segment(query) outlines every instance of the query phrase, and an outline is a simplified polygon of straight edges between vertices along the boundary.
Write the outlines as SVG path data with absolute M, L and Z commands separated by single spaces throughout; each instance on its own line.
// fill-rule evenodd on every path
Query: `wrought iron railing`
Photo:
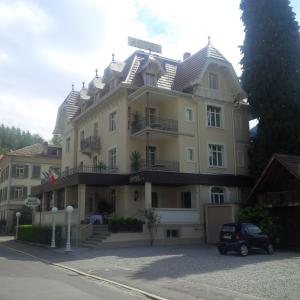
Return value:
M 80 142 L 80 148 L 81 152 L 88 153 L 92 152 L 93 151 L 99 151 L 100 149 L 100 138 L 97 136 L 89 136 Z
M 117 167 L 110 167 L 92 166 L 76 166 L 78 167 L 71 168 L 62 172 L 61 175 L 61 177 L 63 177 L 75 174 L 82 173 L 94 173 L 101 174 L 99 173 L 108 174 L 115 173 L 119 170 L 118 169 Z
M 163 131 L 178 132 L 178 121 L 176 120 L 158 117 L 152 116 L 151 115 L 148 119 L 144 118 L 140 120 L 133 120 L 131 123 L 131 133 L 133 134 L 138 132 L 144 129 L 149 128 Z
M 131 168 L 132 172 L 146 171 L 166 171 L 179 172 L 179 162 L 177 161 L 160 160 L 150 161 L 149 160 L 148 164 L 146 159 L 143 159 L 131 164 Z

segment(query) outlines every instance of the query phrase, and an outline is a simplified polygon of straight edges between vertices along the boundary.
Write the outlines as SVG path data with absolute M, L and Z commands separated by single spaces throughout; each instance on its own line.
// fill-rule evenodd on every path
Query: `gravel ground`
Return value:
M 116 279 L 126 278 L 130 281 L 147 283 L 164 285 L 185 286 L 192 289 L 202 284 L 249 295 L 271 299 L 286 299 L 295 300 L 300 299 L 300 253 L 277 252 L 273 255 L 261 254 L 251 254 L 246 257 L 240 257 L 234 254 L 225 256 L 219 255 L 215 248 L 210 246 L 167 246 L 165 247 L 150 247 L 96 250 L 81 253 L 82 260 L 70 260 L 66 264 L 88 272 Z

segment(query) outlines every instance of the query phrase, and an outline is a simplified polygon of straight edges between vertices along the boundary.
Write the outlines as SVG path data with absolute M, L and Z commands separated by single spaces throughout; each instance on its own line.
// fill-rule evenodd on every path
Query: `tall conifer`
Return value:
M 259 120 L 257 135 L 250 152 L 250 170 L 253 175 L 258 176 L 272 155 L 276 153 L 300 154 L 300 42 L 299 27 L 291 7 L 289 0 L 242 0 L 240 7 L 242 11 L 242 19 L 244 24 L 245 38 L 244 43 L 241 49 L 243 56 L 241 61 L 242 67 L 242 86 L 248 94 L 248 100 L 251 106 L 253 116 Z

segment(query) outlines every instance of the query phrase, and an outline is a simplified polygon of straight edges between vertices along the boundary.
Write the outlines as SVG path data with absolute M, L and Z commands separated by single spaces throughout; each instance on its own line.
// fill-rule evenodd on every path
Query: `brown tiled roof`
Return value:
M 13 156 L 24 156 L 29 157 L 44 156 L 43 153 L 43 144 L 38 143 L 22 148 L 6 153 L 6 155 Z M 61 147 L 60 146 L 56 146 L 48 145 L 48 148 L 61 149 Z M 50 155 L 51 157 L 52 156 L 54 155 Z M 48 156 L 49 156 L 49 155 L 45 155 Z
M 208 59 L 214 59 L 229 63 L 223 55 L 210 43 L 208 45 L 187 59 L 182 62 L 178 67 L 178 68 L 174 84 L 174 89 L 181 91 L 185 88 L 189 87 L 192 82 L 196 80 L 204 69 Z

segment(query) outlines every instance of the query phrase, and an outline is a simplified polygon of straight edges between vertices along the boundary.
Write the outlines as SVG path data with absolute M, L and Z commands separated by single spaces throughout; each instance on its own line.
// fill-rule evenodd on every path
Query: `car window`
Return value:
M 262 232 L 260 228 L 257 226 L 253 224 L 247 224 L 245 227 L 246 231 L 252 234 L 260 234 Z
M 222 231 L 225 232 L 235 232 L 236 229 L 235 226 L 225 225 L 224 227 L 223 225 Z

